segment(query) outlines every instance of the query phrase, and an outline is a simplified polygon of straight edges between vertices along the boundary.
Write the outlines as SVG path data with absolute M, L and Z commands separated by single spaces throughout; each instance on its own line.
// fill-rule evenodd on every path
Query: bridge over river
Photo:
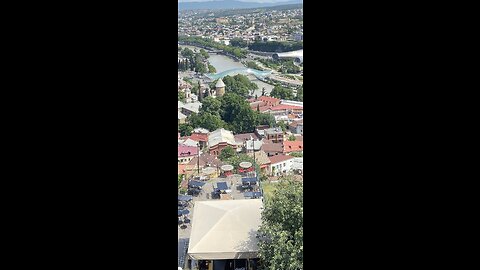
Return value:
M 250 68 L 236 68 L 232 69 L 226 70 L 225 71 L 213 74 L 213 73 L 206 74 L 205 76 L 212 80 L 216 80 L 217 79 L 222 78 L 228 75 L 232 75 L 241 74 L 246 75 L 250 74 L 256 76 L 257 78 L 261 78 L 269 76 L 272 72 L 273 71 L 262 71 Z

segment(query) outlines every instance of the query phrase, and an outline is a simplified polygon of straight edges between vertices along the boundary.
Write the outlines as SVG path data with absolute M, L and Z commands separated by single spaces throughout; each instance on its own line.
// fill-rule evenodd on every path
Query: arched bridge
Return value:
M 218 73 L 212 74 L 214 73 L 205 74 L 205 76 L 212 80 L 216 80 L 217 79 L 222 78 L 228 75 L 244 74 L 251 74 L 257 77 L 264 77 L 268 76 L 273 72 L 271 71 L 262 71 L 250 68 L 235 68 Z

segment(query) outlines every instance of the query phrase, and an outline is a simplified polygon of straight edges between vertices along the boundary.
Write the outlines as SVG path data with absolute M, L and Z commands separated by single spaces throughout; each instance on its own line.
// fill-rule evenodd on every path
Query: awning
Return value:
M 226 182 L 218 182 L 217 185 L 217 189 L 220 190 L 227 190 L 229 189 Z
M 178 201 L 191 201 L 193 197 L 189 195 L 178 195 Z
M 221 166 L 221 169 L 224 171 L 229 171 L 233 170 L 234 167 L 231 165 L 225 165 Z
M 196 187 L 201 188 L 204 184 L 205 186 L 205 182 L 194 181 L 190 181 L 188 185 L 190 186 L 188 187 Z
M 244 195 L 244 197 L 249 198 L 260 198 L 262 197 L 262 193 L 260 192 L 245 192 Z
M 246 185 L 249 184 L 247 185 L 252 185 L 256 184 L 257 180 L 257 178 L 256 177 L 252 177 L 250 178 L 242 178 L 242 184 Z
M 252 163 L 250 162 L 242 162 L 238 165 L 241 167 L 246 169 L 251 167 L 252 165 Z
M 212 174 L 216 172 L 216 169 L 213 167 L 206 167 L 202 169 L 202 173 L 203 173 L 207 175 L 208 175 Z

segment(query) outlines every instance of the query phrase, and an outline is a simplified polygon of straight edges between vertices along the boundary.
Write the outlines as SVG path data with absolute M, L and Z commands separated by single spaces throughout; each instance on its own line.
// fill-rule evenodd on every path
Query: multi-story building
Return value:
M 280 143 L 284 141 L 284 134 L 281 128 L 269 128 L 264 131 L 265 136 L 264 138 L 268 140 L 270 140 L 274 143 Z
M 214 131 L 209 134 L 208 139 L 208 143 L 209 153 L 215 156 L 216 156 L 220 155 L 221 151 L 227 147 L 227 146 L 231 146 L 232 148 L 236 150 L 239 145 L 235 140 L 234 136 L 232 132 L 222 128 Z

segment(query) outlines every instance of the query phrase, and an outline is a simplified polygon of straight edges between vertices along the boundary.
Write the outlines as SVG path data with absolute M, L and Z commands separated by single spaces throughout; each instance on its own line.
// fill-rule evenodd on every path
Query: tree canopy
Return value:
M 249 80 L 247 76 L 240 74 L 238 74 L 234 76 L 226 76 L 222 78 L 223 83 L 224 81 L 225 87 L 225 91 L 228 92 L 232 92 L 237 94 L 243 97 L 243 98 L 247 98 L 249 94 L 249 92 L 258 89 L 258 85 L 254 83 Z M 216 85 L 217 80 L 216 80 L 210 84 L 210 88 L 215 88 L 215 83 Z
M 219 156 L 219 159 L 222 161 L 226 160 L 235 156 L 236 154 L 235 150 L 230 146 L 226 146 L 221 152 Z
M 262 213 L 262 223 L 258 232 L 260 237 L 259 240 L 259 256 L 263 269 L 271 269 L 298 270 L 303 269 L 303 184 L 288 179 L 280 182 L 270 198 L 265 203 L 265 208 Z
M 280 99 L 293 100 L 295 97 L 292 89 L 277 85 L 272 90 L 270 94 L 270 96 L 275 97 Z
M 189 124 L 179 124 L 178 128 L 181 136 L 190 136 L 193 131 L 193 127 Z
M 303 102 L 303 83 L 302 86 L 298 89 L 297 90 L 296 100 Z

